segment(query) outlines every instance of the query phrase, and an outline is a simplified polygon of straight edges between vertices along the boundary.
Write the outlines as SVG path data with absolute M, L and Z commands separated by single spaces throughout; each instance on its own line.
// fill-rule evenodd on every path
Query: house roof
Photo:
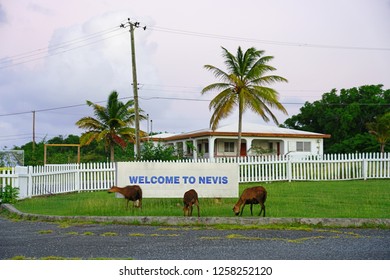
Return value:
M 259 124 L 251 123 L 242 123 L 242 137 L 271 137 L 294 138 L 328 138 L 332 137 L 328 134 L 324 134 L 304 131 L 284 128 L 273 126 L 268 126 Z M 197 138 L 211 136 L 229 136 L 238 137 L 238 124 L 230 124 L 230 125 L 222 126 L 213 131 L 209 128 L 205 129 L 197 130 L 185 133 L 175 134 L 166 133 L 162 134 L 154 135 L 149 139 L 156 141 L 167 141 L 182 140 L 192 138 Z

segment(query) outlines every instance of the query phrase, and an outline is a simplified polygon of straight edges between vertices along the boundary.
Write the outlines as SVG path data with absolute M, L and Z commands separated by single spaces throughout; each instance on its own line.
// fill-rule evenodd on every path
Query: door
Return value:
M 247 156 L 247 154 L 246 143 L 241 143 L 240 154 L 240 156 Z

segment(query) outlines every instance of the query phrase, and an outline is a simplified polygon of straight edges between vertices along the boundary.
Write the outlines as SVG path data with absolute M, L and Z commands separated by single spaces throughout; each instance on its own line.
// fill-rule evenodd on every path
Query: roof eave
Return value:
M 305 134 L 295 133 L 291 134 L 285 133 L 266 133 L 244 132 L 240 135 L 243 137 L 269 137 L 292 138 L 309 138 L 313 139 L 331 138 L 331 134 Z M 155 139 L 151 138 L 151 140 L 158 141 L 172 141 L 203 137 L 216 136 L 222 136 L 226 137 L 230 136 L 234 137 L 238 137 L 238 132 L 224 132 L 206 131 L 201 132 L 184 134 L 177 135 L 164 138 Z

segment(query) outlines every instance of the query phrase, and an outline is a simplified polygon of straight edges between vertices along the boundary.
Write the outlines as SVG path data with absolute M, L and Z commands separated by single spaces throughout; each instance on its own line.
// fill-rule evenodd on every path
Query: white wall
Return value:
M 323 153 L 323 139 L 317 139 L 301 138 L 298 138 L 294 139 L 290 139 L 284 143 L 286 144 L 285 150 L 288 151 L 285 153 L 291 154 L 312 155 L 324 154 Z M 297 150 L 297 142 L 303 142 L 310 143 L 310 151 L 303 151 Z

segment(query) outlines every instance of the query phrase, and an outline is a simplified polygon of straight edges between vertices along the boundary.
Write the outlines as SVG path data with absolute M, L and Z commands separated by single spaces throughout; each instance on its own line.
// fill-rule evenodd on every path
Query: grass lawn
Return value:
M 266 203 L 267 217 L 299 217 L 322 218 L 390 218 L 390 180 L 357 180 L 355 181 L 296 182 L 277 182 L 265 184 L 254 183 L 248 184 L 240 184 L 240 193 L 247 187 L 258 185 L 262 185 L 268 190 L 268 197 Z M 57 195 L 27 199 L 17 202 L 14 206 L 21 211 L 29 213 L 55 215 L 76 216 L 80 215 L 89 216 L 183 216 L 182 199 L 163 199 L 143 198 L 143 209 L 133 208 L 130 201 L 128 210 L 125 209 L 125 200 L 116 198 L 114 194 L 109 194 L 105 191 L 97 191 Z M 228 217 L 234 216 L 232 209 L 238 198 L 221 199 L 199 198 L 201 216 Z M 251 216 L 248 204 L 244 210 L 243 216 Z M 254 214 L 259 215 L 259 205 L 254 205 Z M 197 213 L 195 206 L 193 215 Z

